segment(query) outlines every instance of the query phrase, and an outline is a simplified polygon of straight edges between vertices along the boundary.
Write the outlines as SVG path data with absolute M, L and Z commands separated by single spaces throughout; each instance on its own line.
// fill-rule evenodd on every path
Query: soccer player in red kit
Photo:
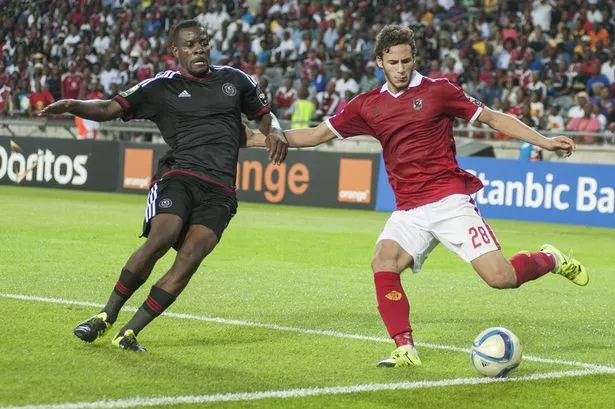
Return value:
M 81 88 L 81 84 L 83 80 L 83 77 L 81 73 L 77 71 L 77 65 L 75 61 L 70 61 L 68 65 L 69 67 L 69 72 L 62 75 L 61 80 L 61 91 L 62 99 L 77 99 Z
M 390 336 L 394 339 L 397 347 L 389 357 L 379 362 L 377 366 L 390 367 L 420 365 L 421 361 L 414 346 L 409 318 L 409 303 L 400 280 L 400 273 L 408 267 L 417 273 L 431 252 L 439 242 L 470 263 L 483 280 L 493 288 L 516 288 L 549 272 L 561 275 L 578 285 L 587 285 L 589 273 L 578 261 L 563 254 L 551 245 L 543 245 L 538 252 L 522 251 L 506 259 L 493 232 L 480 215 L 471 195 L 483 187 L 481 180 L 458 167 L 453 131 L 454 117 L 485 123 L 495 130 L 564 156 L 569 156 L 575 148 L 574 142 L 563 135 L 548 139 L 510 115 L 494 111 L 464 94 L 460 87 L 446 79 L 429 79 L 414 70 L 416 52 L 414 32 L 406 27 L 388 24 L 377 36 L 375 47 L 377 65 L 385 71 L 386 84 L 356 97 L 339 113 L 314 128 L 284 130 L 290 147 L 315 146 L 337 137 L 341 139 L 358 135 L 371 135 L 380 141 L 389 181 L 395 194 L 396 208 L 378 238 L 372 263 L 379 311 Z M 253 144 L 264 145 L 264 137 L 255 132 Z

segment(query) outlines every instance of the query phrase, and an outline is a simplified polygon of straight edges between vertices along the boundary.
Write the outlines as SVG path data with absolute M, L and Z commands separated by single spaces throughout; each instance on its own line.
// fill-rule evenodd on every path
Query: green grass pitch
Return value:
M 615 230 L 573 226 L 489 220 L 507 256 L 521 249 L 537 249 L 544 241 L 571 250 L 590 270 L 590 284 L 582 289 L 553 274 L 515 290 L 495 291 L 482 282 L 469 266 L 439 245 L 419 274 L 404 273 L 403 281 L 411 302 L 412 321 L 423 367 L 408 369 L 375 368 L 375 363 L 393 349 L 377 313 L 370 263 L 374 243 L 387 217 L 387 213 L 243 203 L 218 247 L 204 262 L 190 284 L 170 310 L 142 332 L 138 339 L 150 352 L 141 355 L 115 349 L 109 344 L 116 328 L 93 344 L 84 344 L 71 335 L 76 323 L 98 311 L 97 305 L 105 302 L 127 257 L 143 242 L 139 237 L 146 196 L 96 193 L 0 186 L 2 209 L 0 220 L 0 409 L 24 406 L 55 409 L 164 407 L 183 408 L 472 408 L 607 408 L 615 402 L 615 307 Z M 518 369 L 503 383 L 476 376 L 467 351 L 477 333 L 490 326 L 506 326 L 520 337 L 525 358 Z M 173 260 L 171 252 L 158 265 L 148 283 L 128 302 L 128 308 L 138 308 L 152 285 Z M 132 311 L 120 313 L 119 323 L 128 319 Z

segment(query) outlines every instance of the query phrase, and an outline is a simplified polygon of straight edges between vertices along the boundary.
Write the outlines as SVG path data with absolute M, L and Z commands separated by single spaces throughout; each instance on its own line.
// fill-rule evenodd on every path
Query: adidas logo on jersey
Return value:
M 186 90 L 183 90 L 179 95 L 178 93 L 178 98 L 192 97 L 191 96 Z

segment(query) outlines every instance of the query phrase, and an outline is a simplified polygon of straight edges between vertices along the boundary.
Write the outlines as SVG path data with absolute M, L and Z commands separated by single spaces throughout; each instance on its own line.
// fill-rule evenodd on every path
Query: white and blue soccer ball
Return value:
M 522 350 L 521 345 L 517 336 L 506 328 L 498 327 L 483 330 L 476 338 L 473 343 L 471 351 L 471 360 L 474 367 L 481 375 L 489 377 L 505 377 L 520 364 L 522 357 Z

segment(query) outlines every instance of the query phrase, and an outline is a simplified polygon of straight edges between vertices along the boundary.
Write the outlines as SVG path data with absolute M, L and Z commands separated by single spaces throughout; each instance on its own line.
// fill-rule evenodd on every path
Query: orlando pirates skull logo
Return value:
M 226 95 L 231 97 L 236 95 L 237 91 L 236 87 L 231 83 L 227 83 L 229 82 L 222 84 L 222 89 L 223 91 Z

